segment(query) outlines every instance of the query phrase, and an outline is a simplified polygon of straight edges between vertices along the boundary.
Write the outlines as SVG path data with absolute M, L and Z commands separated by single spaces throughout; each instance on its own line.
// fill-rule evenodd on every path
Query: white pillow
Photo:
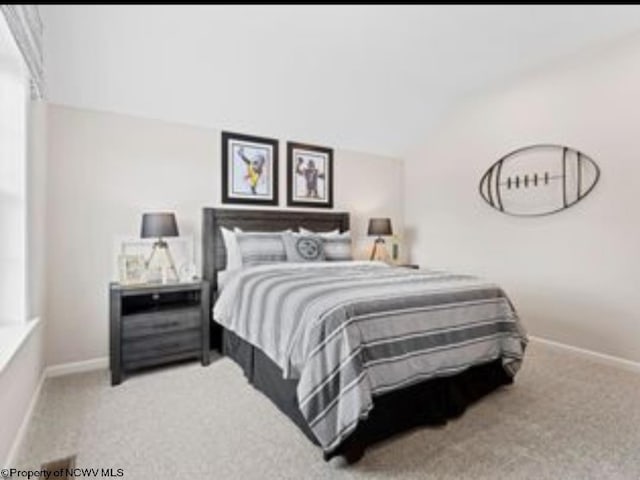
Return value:
M 234 270 L 240 268 L 242 265 L 242 256 L 238 244 L 236 234 L 242 231 L 237 227 L 232 231 L 224 227 L 220 227 L 226 250 L 227 260 L 226 270 Z
M 341 235 L 339 228 L 328 232 L 314 232 L 303 227 L 300 227 L 299 230 L 300 233 L 304 234 L 319 235 L 324 237 L 331 236 L 337 236 Z M 342 234 L 343 235 L 351 233 L 347 231 Z

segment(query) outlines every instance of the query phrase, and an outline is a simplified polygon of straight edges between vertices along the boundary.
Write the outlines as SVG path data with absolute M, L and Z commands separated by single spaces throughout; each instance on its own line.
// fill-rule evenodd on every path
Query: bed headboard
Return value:
M 310 230 L 322 232 L 338 229 L 343 232 L 349 230 L 349 214 L 344 212 L 321 212 L 305 211 L 271 210 L 230 209 L 220 208 L 203 208 L 202 237 L 203 267 L 202 278 L 208 281 L 213 291 L 217 291 L 217 272 L 226 268 L 226 251 L 220 230 L 221 226 L 231 229 L 237 227 L 247 231 L 279 231 L 289 229 L 297 230 L 299 226 Z

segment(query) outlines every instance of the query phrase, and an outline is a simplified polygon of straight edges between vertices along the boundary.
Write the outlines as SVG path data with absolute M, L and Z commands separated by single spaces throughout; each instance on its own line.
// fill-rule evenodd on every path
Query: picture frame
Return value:
M 334 174 L 333 163 L 333 149 L 325 147 L 294 142 L 287 142 L 287 182 L 288 186 L 287 201 L 288 206 L 320 208 L 333 208 L 333 178 Z
M 118 256 L 119 283 L 123 285 L 134 285 L 147 283 L 147 274 L 145 260 L 144 256 L 139 254 L 122 254 Z
M 113 263 L 115 267 L 112 273 L 112 280 L 119 282 L 130 282 L 154 284 L 161 283 L 162 279 L 162 272 L 151 265 L 146 264 L 152 251 L 155 239 L 144 239 L 137 237 L 117 235 L 113 237 Z M 168 245 L 178 273 L 179 282 L 189 282 L 197 278 L 197 268 L 195 262 L 195 244 L 193 236 L 187 235 L 178 237 L 172 237 L 164 239 Z M 139 278 L 131 278 L 123 276 L 123 267 L 121 257 L 128 257 L 135 256 L 142 257 L 143 263 L 145 269 L 143 282 L 138 282 Z
M 222 203 L 269 205 L 277 206 L 279 202 L 278 189 L 278 166 L 279 160 L 278 149 L 279 145 L 278 140 L 269 138 L 223 131 L 221 134 L 222 150 Z

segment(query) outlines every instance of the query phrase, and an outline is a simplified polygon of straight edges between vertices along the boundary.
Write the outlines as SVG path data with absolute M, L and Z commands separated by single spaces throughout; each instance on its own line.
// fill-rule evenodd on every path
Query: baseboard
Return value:
M 53 365 L 46 367 L 45 373 L 47 378 L 56 377 L 72 374 L 107 369 L 109 364 L 107 356 L 84 361 Z
M 102 370 L 108 368 L 108 357 L 103 357 L 85 361 L 68 363 L 49 366 L 44 369 L 41 375 L 37 386 L 32 396 L 27 410 L 16 435 L 6 460 L 6 467 L 13 466 L 27 430 L 31 421 L 35 408 L 41 393 L 44 382 L 47 378 L 56 377 L 72 374 L 98 370 Z
M 16 458 L 29 426 L 39 398 L 40 398 L 41 393 L 44 382 L 47 377 L 45 369 L 41 374 L 36 388 L 33 394 L 27 409 L 6 459 L 6 463 L 5 467 L 15 466 Z
M 529 336 L 530 340 L 556 348 L 568 351 L 600 363 L 620 368 L 637 373 L 640 373 L 640 363 L 629 360 L 623 358 L 601 353 L 563 343 L 535 336 Z

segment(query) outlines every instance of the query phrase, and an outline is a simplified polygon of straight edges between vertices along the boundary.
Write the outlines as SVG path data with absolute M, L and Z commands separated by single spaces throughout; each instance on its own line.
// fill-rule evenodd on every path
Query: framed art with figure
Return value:
M 333 150 L 329 148 L 298 143 L 287 142 L 287 150 L 288 206 L 316 207 L 321 208 L 333 208 Z
M 278 140 L 229 132 L 222 132 L 222 203 L 233 203 L 267 205 L 278 205 Z

